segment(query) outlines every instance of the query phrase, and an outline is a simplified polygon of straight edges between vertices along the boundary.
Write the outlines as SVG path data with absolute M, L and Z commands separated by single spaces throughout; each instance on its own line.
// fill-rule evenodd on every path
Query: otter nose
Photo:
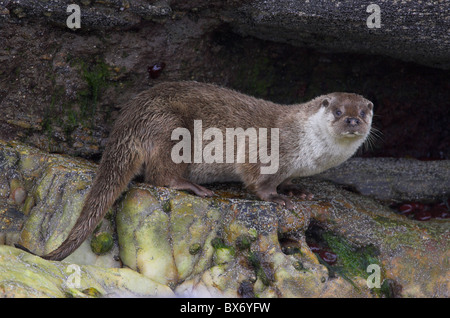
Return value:
M 348 126 L 353 127 L 358 126 L 360 123 L 359 119 L 350 117 L 347 117 L 345 121 L 346 122 Z

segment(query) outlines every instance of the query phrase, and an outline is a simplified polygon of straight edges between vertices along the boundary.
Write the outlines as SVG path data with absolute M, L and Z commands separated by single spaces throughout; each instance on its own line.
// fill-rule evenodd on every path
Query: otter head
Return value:
M 361 96 L 356 94 L 346 93 L 333 93 L 325 96 L 321 103 L 321 106 L 325 111 L 327 122 L 327 130 L 332 136 L 338 139 L 344 139 L 348 140 L 357 139 L 365 139 L 369 134 L 371 127 L 373 112 L 373 103 Z

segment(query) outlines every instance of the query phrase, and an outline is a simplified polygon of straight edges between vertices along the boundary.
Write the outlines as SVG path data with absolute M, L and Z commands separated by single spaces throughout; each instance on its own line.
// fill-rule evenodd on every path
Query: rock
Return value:
M 329 180 L 341 184 L 351 186 L 353 190 L 366 196 L 370 196 L 380 200 L 387 201 L 401 202 L 408 201 L 428 201 L 435 202 L 445 197 L 450 195 L 450 160 L 422 161 L 414 159 L 398 158 L 352 158 L 339 166 L 328 170 L 319 175 L 318 178 Z
M 146 20 L 155 21 L 160 21 L 169 17 L 172 11 L 167 2 L 163 0 L 150 5 L 144 5 L 137 1 L 126 1 L 127 5 L 123 6 L 123 1 L 101 1 L 102 4 L 82 2 L 80 9 L 82 13 L 82 27 L 91 30 L 106 30 L 135 27 L 140 23 Z M 45 17 L 45 20 L 61 27 L 67 27 L 66 22 L 69 15 L 67 12 L 68 3 L 61 1 L 43 1 L 39 2 L 24 0 L 12 0 L 7 3 L 6 8 L 14 13 L 19 18 L 41 19 Z
M 22 179 L 29 197 L 18 207 L 27 214 L 26 221 L 21 227 L 20 243 L 40 255 L 50 252 L 60 245 L 63 241 L 78 217 L 82 207 L 83 201 L 93 177 L 93 165 L 85 161 L 72 160 L 68 157 L 47 154 L 36 149 L 18 144 L 14 144 L 16 151 L 10 158 L 16 158 L 14 167 L 10 165 L 4 172 L 6 176 L 11 175 L 18 175 Z M 118 254 L 117 245 L 109 253 L 98 256 L 90 250 L 90 242 L 86 241 L 74 254 L 66 259 L 79 264 L 94 264 L 115 267 L 119 266 L 114 257 Z M 98 230 L 106 230 L 112 234 L 112 226 L 108 225 L 109 221 L 105 218 Z M 18 182 L 14 180 L 11 184 L 13 189 Z M 22 214 L 18 221 L 25 218 Z M 2 147 L 10 148 L 5 143 Z M 8 152 L 3 152 L 4 159 Z M 53 210 L 53 215 L 47 212 Z M 49 224 L 48 219 L 54 220 Z
M 175 284 L 177 279 L 177 271 L 174 259 L 171 252 L 172 248 L 170 244 L 169 232 L 169 216 L 164 212 L 159 204 L 158 200 L 153 197 L 148 190 L 137 189 L 133 189 L 126 194 L 122 204 L 122 213 L 117 215 L 117 231 L 119 239 L 120 251 L 120 256 L 123 263 L 129 267 L 163 284 Z
M 450 288 L 448 260 L 450 255 L 450 234 L 447 219 L 422 222 L 411 220 L 401 215 L 393 214 L 392 210 L 379 204 L 369 198 L 349 192 L 341 192 L 337 195 L 335 186 L 327 182 L 319 182 L 314 185 L 315 190 L 321 189 L 321 195 L 334 198 L 331 202 L 312 210 L 315 224 L 309 230 L 326 242 L 338 254 L 338 267 L 344 259 L 355 265 L 362 264 L 367 266 L 369 262 L 379 265 L 381 272 L 381 282 L 390 286 L 391 290 L 378 290 L 386 294 L 393 294 L 397 297 L 448 297 Z M 358 260 L 353 257 L 359 254 L 364 256 Z M 353 267 L 349 272 L 355 271 Z
M 14 203 L 19 205 L 23 203 L 25 200 L 27 194 L 25 189 L 24 188 L 21 184 L 20 180 L 16 179 L 12 179 L 10 183 L 10 187 L 11 199 L 12 199 Z
M 92 237 L 91 242 L 91 248 L 94 253 L 98 255 L 101 255 L 106 253 L 110 251 L 114 244 L 113 239 L 111 234 L 106 232 L 102 232 L 98 233 L 98 232 Z
M 154 295 L 172 295 L 189 297 L 449 297 L 448 262 L 450 244 L 447 219 L 419 222 L 397 214 L 374 199 L 348 191 L 342 186 L 315 177 L 298 180 L 309 191 L 315 194 L 314 200 L 294 200 L 295 208 L 289 211 L 276 204 L 260 201 L 236 184 L 210 185 L 218 196 L 210 198 L 200 198 L 185 192 L 138 183 L 131 183 L 129 189 L 122 195 L 94 233 L 94 238 L 106 232 L 114 241 L 112 250 L 100 257 L 91 250 L 91 237 L 73 254 L 63 262 L 48 262 L 11 247 L 0 247 L 0 294 L 10 297 L 15 296 L 69 297 L 121 295 L 128 287 L 131 295 L 150 295 L 149 290 L 138 284 L 140 280 L 157 287 Z M 28 195 L 36 199 L 27 217 L 20 212 L 21 206 L 11 202 L 18 210 L 10 215 L 12 221 L 25 219 L 20 238 L 21 244 L 40 254 L 49 252 L 62 242 L 81 211 L 82 203 L 95 173 L 96 166 L 83 160 L 43 152 L 23 144 L 0 142 L 0 168 L 5 176 L 0 182 L 10 185 L 10 178 L 19 178 Z M 69 263 L 79 267 L 89 281 L 82 281 L 80 288 L 66 288 L 65 282 L 70 274 L 63 273 Z M 32 262 L 34 267 L 26 269 L 27 277 L 21 275 L 20 267 L 29 267 Z M 0 197 L 0 203 L 9 207 L 7 196 Z M 113 278 L 114 284 L 105 287 L 103 282 Z M 328 253 L 319 252 L 316 245 Z
M 71 264 L 66 262 L 55 262 L 47 261 L 14 248 L 7 246 L 0 246 L 0 296 L 9 298 L 40 297 L 48 298 L 77 297 L 87 298 L 92 297 L 174 297 L 173 292 L 166 286 L 157 283 L 136 272 L 126 268 L 118 269 L 111 268 L 107 270 L 101 267 Z
M 138 93 L 162 81 L 194 80 L 219 84 L 251 95 L 282 103 L 302 102 L 330 91 L 353 91 L 368 97 L 375 103 L 377 127 L 390 138 L 371 153 L 379 156 L 449 158 L 446 111 L 448 72 L 398 60 L 379 55 L 340 53 L 351 47 L 359 53 L 358 46 L 371 46 L 376 50 L 390 50 L 396 46 L 383 38 L 396 38 L 404 31 L 386 32 L 384 13 L 391 15 L 390 8 L 382 7 L 382 29 L 370 31 L 381 39 L 369 36 L 363 40 L 355 36 L 353 44 L 350 32 L 366 32 L 357 27 L 349 31 L 355 23 L 347 23 L 356 10 L 350 11 L 348 6 L 357 4 L 340 4 L 340 10 L 329 10 L 330 0 L 322 3 L 281 1 L 279 7 L 261 21 L 251 15 L 267 9 L 261 1 L 150 1 L 85 1 L 80 5 L 82 13 L 81 30 L 72 30 L 66 27 L 68 1 L 10 1 L 0 1 L 0 73 L 4 79 L 0 85 L 0 106 L 2 113 L 0 124 L 0 139 L 24 141 L 50 153 L 63 153 L 95 160 L 101 156 L 109 131 L 120 107 Z M 434 26 L 445 30 L 445 23 L 430 23 L 417 29 L 412 23 L 410 42 L 428 40 L 415 36 Z M 432 48 L 422 57 L 435 65 L 433 55 L 441 53 L 433 47 L 446 41 L 430 35 L 428 48 Z M 309 42 L 335 43 L 337 52 L 330 48 L 323 52 L 306 49 L 301 46 L 315 46 Z M 149 77 L 148 66 L 165 62 L 165 67 L 158 78 Z M 276 14 L 291 5 L 298 6 L 304 15 L 295 17 L 295 12 L 282 17 Z M 248 28 L 256 37 L 272 39 L 267 41 L 235 34 L 246 34 Z M 285 32 L 286 24 L 296 19 L 300 24 L 291 23 L 292 32 Z M 420 6 L 412 1 L 405 1 L 397 6 Z M 18 7 L 26 15 L 20 18 L 12 11 Z M 362 24 L 368 14 L 363 9 L 358 23 Z M 269 16 L 272 21 L 269 29 L 262 24 Z M 423 3 L 423 12 L 436 10 Z M 285 38 L 308 37 L 301 42 Z M 403 18 L 419 19 L 412 14 Z M 417 49 L 405 49 L 414 55 Z M 435 7 L 447 5 L 443 2 Z
M 230 11 L 227 16 L 235 30 L 244 35 L 249 35 L 266 40 L 288 43 L 297 46 L 310 47 L 320 50 L 339 52 L 353 52 L 385 55 L 434 67 L 450 69 L 450 62 L 448 29 L 450 25 L 446 14 L 450 9 L 449 2 L 441 1 L 431 5 L 425 5 L 420 2 L 383 0 L 376 3 L 380 9 L 381 28 L 371 28 L 367 27 L 367 21 L 373 10 L 367 12 L 369 2 L 363 3 L 356 1 L 328 1 L 256 0 L 244 4 L 236 10 Z
M 312 1 L 275 0 L 231 1 L 221 4 L 198 1 L 187 4 L 177 1 L 155 1 L 151 4 L 144 5 L 139 1 L 129 0 L 125 6 L 123 1 L 116 1 L 85 3 L 81 5 L 83 30 L 125 30 L 138 27 L 145 21 L 166 22 L 170 17 L 184 16 L 188 11 L 198 13 L 200 8 L 210 7 L 210 11 L 215 10 L 217 14 L 208 14 L 208 19 L 215 18 L 217 23 L 225 21 L 238 33 L 272 41 L 288 43 L 293 45 L 335 52 L 345 52 L 386 55 L 435 67 L 450 69 L 448 30 L 449 24 L 445 14 L 450 9 L 446 1 L 437 2 L 431 6 L 412 1 L 400 2 L 384 0 L 377 3 L 380 9 L 380 28 L 368 28 L 367 21 L 373 10 L 367 13 L 369 3 L 324 1 L 319 3 Z M 0 7 L 1 12 L 12 12 L 15 17 L 22 20 L 36 20 L 66 28 L 67 12 L 67 4 L 59 1 L 39 2 L 28 0 L 13 0 Z

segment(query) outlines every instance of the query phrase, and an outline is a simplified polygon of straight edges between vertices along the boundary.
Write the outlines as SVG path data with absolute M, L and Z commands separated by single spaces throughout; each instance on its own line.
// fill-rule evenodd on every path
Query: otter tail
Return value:
M 66 239 L 59 247 L 50 253 L 41 257 L 48 260 L 61 260 L 65 258 L 78 248 L 93 231 L 98 224 L 103 218 L 116 199 L 122 192 L 134 176 L 138 173 L 143 161 L 143 156 L 142 152 L 134 142 L 124 142 L 123 140 L 117 144 L 107 147 L 100 163 L 98 171 L 90 191 L 87 196 L 79 218 Z

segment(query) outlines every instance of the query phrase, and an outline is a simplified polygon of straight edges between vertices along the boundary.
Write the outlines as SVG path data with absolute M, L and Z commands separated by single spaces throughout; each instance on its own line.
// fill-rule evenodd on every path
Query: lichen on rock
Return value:
M 103 297 L 173 297 L 174 294 L 171 289 L 127 268 L 111 268 L 107 270 L 100 267 L 88 265 L 78 265 L 65 262 L 50 262 L 8 246 L 0 246 L 0 296 L 5 297 L 15 297 L 19 298 L 28 297 L 60 298 L 67 297 L 74 298 Z
M 210 185 L 218 196 L 210 198 L 201 198 L 186 192 L 134 182 L 126 190 L 91 236 L 64 262 L 50 262 L 9 246 L 0 246 L 0 295 L 10 297 L 101 297 L 127 295 L 133 296 L 246 297 L 448 297 L 448 277 L 449 235 L 447 219 L 419 222 L 397 214 L 376 200 L 349 191 L 343 186 L 315 178 L 298 180 L 306 188 L 316 194 L 313 200 L 294 199 L 294 210 L 287 210 L 274 203 L 260 201 L 253 195 L 236 184 Z M 0 203 L 7 209 L 3 219 L 18 223 L 14 231 L 21 227 L 20 243 L 38 254 L 49 252 L 61 243 L 78 217 L 85 197 L 95 174 L 95 165 L 84 160 L 48 153 L 17 143 L 0 142 L 0 152 L 2 176 Z M 71 273 L 65 272 L 70 263 L 80 270 L 81 283 L 75 289 L 66 283 Z M 368 287 L 369 264 L 380 268 L 380 287 Z M 27 192 L 28 203 L 11 200 L 10 191 L 19 185 Z M 96 240 L 103 237 L 111 249 L 104 254 L 103 244 L 97 245 Z M 328 260 L 313 244 L 318 244 L 334 258 Z M 0 229 L 2 235 L 14 228 L 5 226 Z

